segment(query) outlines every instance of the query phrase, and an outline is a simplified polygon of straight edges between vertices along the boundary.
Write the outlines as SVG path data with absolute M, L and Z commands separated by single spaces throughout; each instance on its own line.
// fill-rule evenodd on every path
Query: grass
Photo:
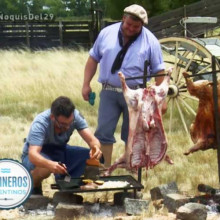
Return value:
M 94 106 L 91 106 L 82 99 L 81 92 L 84 68 L 88 55 L 88 51 L 57 50 L 41 51 L 31 52 L 27 50 L 19 50 L 17 51 L 9 50 L 7 51 L 0 51 L 0 64 L 1 68 L 0 79 L 0 136 L 1 158 L 12 158 L 20 161 L 20 157 L 23 145 L 23 139 L 27 136 L 30 125 L 34 117 L 40 112 L 50 107 L 51 102 L 57 97 L 61 95 L 69 96 L 88 121 L 91 129 L 94 133 L 97 123 L 97 111 L 99 100 L 98 94 L 101 88 L 97 81 L 97 73 L 92 82 L 92 88 L 97 95 Z M 192 144 L 190 137 L 185 132 L 178 116 L 174 113 L 172 133 L 168 133 L 169 115 L 165 115 L 163 120 L 168 142 L 168 154 L 174 161 L 174 165 L 170 165 L 164 161 L 152 169 L 146 172 L 143 168 L 142 179 L 144 198 L 150 198 L 150 189 L 159 185 L 168 183 L 174 181 L 178 184 L 180 191 L 195 194 L 197 194 L 197 184 L 204 183 L 219 188 L 218 170 L 217 151 L 211 150 L 203 152 L 198 152 L 188 156 L 182 155 Z M 114 148 L 113 161 L 124 152 L 124 145 L 120 138 L 120 126 L 118 126 L 115 136 L 117 141 Z M 85 144 L 75 132 L 69 143 L 73 144 L 85 146 Z M 100 193 L 95 196 L 100 197 L 102 202 L 112 198 L 112 193 Z M 49 185 L 54 179 L 51 177 L 44 181 L 44 188 L 47 194 L 50 195 Z M 127 171 L 118 168 L 112 175 L 128 175 Z M 194 117 L 187 117 L 187 124 L 189 125 Z M 91 200 L 95 201 L 95 197 L 88 195 L 87 200 Z M 156 212 L 153 210 L 149 210 L 149 215 Z

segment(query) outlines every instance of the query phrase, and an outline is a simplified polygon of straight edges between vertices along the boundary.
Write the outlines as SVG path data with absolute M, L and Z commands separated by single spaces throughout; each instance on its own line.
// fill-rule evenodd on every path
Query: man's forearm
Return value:
M 90 83 L 96 72 L 97 66 L 97 62 L 91 57 L 89 57 L 86 64 L 84 72 L 84 81 L 83 85 L 85 86 L 89 86 Z
M 30 162 L 34 164 L 34 165 L 38 167 L 47 168 L 48 168 L 49 170 L 50 166 L 51 161 L 45 158 L 40 154 L 39 149 L 36 148 L 35 150 L 34 147 L 30 147 L 29 150 L 29 158 Z
M 84 129 L 80 131 L 79 132 L 80 135 L 83 139 L 89 146 L 91 150 L 90 151 L 90 157 L 96 158 L 98 159 L 100 158 L 102 154 L 100 148 L 101 148 L 99 140 L 94 136 L 89 128 L 85 128 L 87 129 Z
M 155 81 L 157 86 L 161 84 L 163 82 L 164 78 L 164 76 L 159 77 L 158 75 L 156 78 L 155 76 Z M 161 71 L 160 71 L 156 74 L 159 75 L 163 74 L 166 72 L 163 70 Z

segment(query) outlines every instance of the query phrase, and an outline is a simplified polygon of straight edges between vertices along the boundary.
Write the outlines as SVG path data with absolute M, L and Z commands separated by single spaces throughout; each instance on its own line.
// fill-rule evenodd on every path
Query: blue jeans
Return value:
M 89 153 L 90 149 L 82 147 L 77 146 L 63 145 L 48 144 L 43 146 L 41 153 L 42 156 L 48 159 L 59 162 L 59 161 L 65 164 L 69 173 L 73 178 L 77 178 L 81 176 L 84 172 L 86 163 L 86 160 L 89 159 Z M 28 154 L 23 154 L 22 157 L 22 164 L 30 171 L 34 169 L 35 165 L 31 163 L 29 159 Z M 55 175 L 56 180 L 65 177 L 62 175 Z

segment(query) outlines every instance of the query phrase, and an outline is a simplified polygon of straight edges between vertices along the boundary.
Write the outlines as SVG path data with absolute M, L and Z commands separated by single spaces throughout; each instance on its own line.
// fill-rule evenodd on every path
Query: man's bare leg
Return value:
M 105 161 L 104 162 L 104 166 L 105 168 L 109 168 L 111 166 L 112 154 L 113 148 L 113 144 L 101 144 L 101 150 Z
M 41 186 L 41 182 L 45 179 L 49 177 L 51 173 L 48 169 L 44 168 L 36 167 L 35 169 L 31 171 L 32 176 L 33 180 L 34 187 L 39 187 Z

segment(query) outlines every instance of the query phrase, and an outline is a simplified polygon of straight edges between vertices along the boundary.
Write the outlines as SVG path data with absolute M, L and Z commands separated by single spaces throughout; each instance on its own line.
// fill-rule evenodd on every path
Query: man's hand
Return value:
M 93 159 L 100 159 L 102 155 L 102 153 L 99 146 L 98 145 L 95 145 L 91 146 L 90 154 L 90 158 Z
M 102 153 L 100 149 L 101 148 L 99 140 L 95 137 L 89 128 L 85 128 L 85 129 L 78 131 L 80 135 L 83 139 L 89 146 L 91 150 L 90 151 L 90 158 L 93 159 L 100 159 L 102 155 Z
M 92 93 L 92 90 L 90 86 L 86 86 L 84 85 L 82 89 L 82 95 L 84 100 L 87 101 L 89 100 L 89 95 L 91 91 Z
M 60 162 L 50 161 L 50 164 L 49 169 L 52 173 L 57 174 L 65 174 L 67 173 L 67 169 L 65 165 L 66 164 L 61 164 Z
M 58 162 L 50 160 L 44 157 L 40 154 L 42 147 L 40 146 L 34 146 L 30 145 L 29 150 L 29 158 L 32 163 L 36 165 L 35 166 L 48 169 L 51 173 L 58 174 L 65 174 L 66 172 L 66 166 L 61 166 Z

